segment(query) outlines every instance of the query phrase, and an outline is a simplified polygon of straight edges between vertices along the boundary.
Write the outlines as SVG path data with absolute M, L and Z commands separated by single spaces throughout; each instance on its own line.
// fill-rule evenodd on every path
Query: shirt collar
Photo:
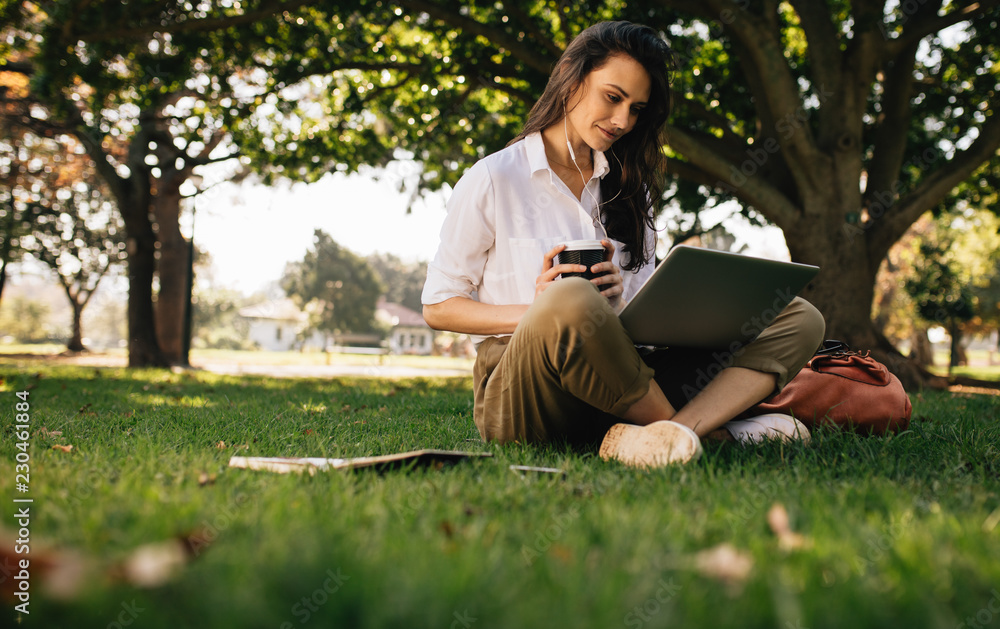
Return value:
M 532 174 L 542 170 L 551 170 L 545 152 L 544 144 L 539 131 L 528 135 L 524 138 L 526 153 L 529 166 Z M 594 177 L 603 178 L 610 170 L 607 159 L 603 152 L 599 151 L 594 151 Z

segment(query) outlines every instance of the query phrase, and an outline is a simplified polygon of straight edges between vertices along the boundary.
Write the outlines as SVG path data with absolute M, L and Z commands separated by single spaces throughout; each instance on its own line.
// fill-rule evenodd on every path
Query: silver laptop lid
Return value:
M 820 270 L 816 266 L 766 259 L 738 254 L 681 245 L 671 250 L 646 283 L 620 314 L 620 319 L 633 342 L 638 345 L 689 347 L 719 349 L 733 349 L 756 338 Z

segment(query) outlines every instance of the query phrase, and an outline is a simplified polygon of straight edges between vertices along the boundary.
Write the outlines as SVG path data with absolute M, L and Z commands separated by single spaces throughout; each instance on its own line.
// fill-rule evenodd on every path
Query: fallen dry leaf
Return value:
M 224 449 L 226 448 L 226 444 L 224 441 L 220 441 L 216 444 L 216 448 L 219 449 Z
M 160 586 L 171 580 L 190 559 L 190 554 L 183 540 L 173 539 L 166 541 L 148 544 L 139 547 L 132 551 L 119 567 L 118 573 L 123 580 L 132 585 L 145 588 L 152 588 Z
M 217 474 L 209 474 L 205 472 L 200 472 L 198 482 L 200 486 L 205 486 L 211 484 L 215 482 L 217 478 Z
M 746 580 L 753 568 L 753 561 L 749 554 L 739 550 L 729 543 L 723 543 L 712 548 L 698 552 L 694 555 L 692 562 L 694 569 L 704 575 L 724 582 L 731 585 L 737 585 Z
M 70 600 L 77 597 L 91 576 L 94 566 L 79 553 L 69 550 L 56 550 L 45 548 L 43 544 L 32 543 L 29 569 L 32 591 L 37 584 L 55 599 Z M 0 531 L 0 565 L 9 570 L 10 577 L 17 575 L 21 569 L 20 561 L 28 558 L 23 555 L 15 553 L 16 546 L 14 536 L 6 531 Z M 0 600 L 16 604 L 24 602 L 19 594 L 18 586 L 19 580 L 15 578 L 0 579 Z
M 73 445 L 54 444 L 51 449 L 60 451 L 68 453 L 73 450 Z
M 769 510 L 767 514 L 767 521 L 772 531 L 778 537 L 779 547 L 783 550 L 792 550 L 801 548 L 807 545 L 807 539 L 802 535 L 791 530 L 789 517 L 786 508 L 780 503 L 774 503 Z
M 51 431 L 44 427 L 42 427 L 37 431 L 36 435 L 43 437 L 55 437 L 62 436 L 63 433 L 60 431 Z

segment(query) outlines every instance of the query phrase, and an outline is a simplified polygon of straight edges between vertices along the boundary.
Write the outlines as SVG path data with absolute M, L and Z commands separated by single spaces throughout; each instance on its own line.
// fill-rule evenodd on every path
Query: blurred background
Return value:
M 942 2 L 881 4 L 862 20 L 849 12 L 736 5 L 719 11 L 682 2 L 284 2 L 208 0 L 197 2 L 54 1 L 6 2 L 0 10 L 0 352 L 99 354 L 136 366 L 190 365 L 198 351 L 223 351 L 474 356 L 468 337 L 431 331 L 420 317 L 419 294 L 453 185 L 468 167 L 515 136 L 562 50 L 575 33 L 601 19 L 629 19 L 654 26 L 675 50 L 674 107 L 667 135 L 666 195 L 658 201 L 658 258 L 680 243 L 817 264 L 824 270 L 805 294 L 828 318 L 828 335 L 874 353 L 911 386 L 952 371 L 991 380 L 1000 376 L 1000 225 L 996 212 L 1000 120 L 997 116 L 997 9 L 977 5 L 953 12 Z M 764 17 L 775 21 L 776 41 L 764 41 L 751 26 Z

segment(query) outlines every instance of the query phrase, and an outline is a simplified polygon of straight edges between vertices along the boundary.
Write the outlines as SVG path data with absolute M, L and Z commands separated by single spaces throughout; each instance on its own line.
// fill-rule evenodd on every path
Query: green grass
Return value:
M 317 366 L 330 365 L 377 366 L 393 366 L 471 370 L 475 359 L 448 356 L 380 355 L 341 353 L 326 353 L 318 351 L 288 351 L 282 352 L 204 349 L 192 349 L 190 356 L 191 364 L 197 367 L 217 363 L 262 366 Z M 0 360 L 19 360 L 21 364 L 58 357 L 66 350 L 65 345 L 41 344 L 0 344 Z M 124 366 L 127 362 L 127 351 L 123 349 L 106 349 L 69 359 L 77 362 L 103 358 Z
M 469 379 L 374 379 L 296 380 L 41 365 L 0 361 L 4 528 L 13 529 L 15 391 L 31 391 L 31 556 L 40 562 L 44 550 L 76 553 L 89 559 L 86 587 L 65 601 L 44 590 L 41 567 L 33 568 L 28 627 L 602 627 L 943 627 L 1000 624 L 1000 487 L 998 458 L 1000 397 L 926 392 L 915 396 L 912 430 L 888 439 L 817 430 L 810 445 L 769 444 L 754 448 L 708 444 L 704 457 L 687 466 L 643 472 L 562 447 L 498 447 L 481 443 L 473 425 Z M 494 457 L 442 469 L 283 475 L 227 468 L 230 455 L 366 456 L 420 448 L 443 448 L 491 452 Z M 197 556 L 166 584 L 143 589 L 114 578 L 115 569 L 136 547 L 195 532 Z M 748 577 L 726 580 L 697 569 L 696 555 L 727 543 L 753 561 Z M 808 538 L 805 547 L 783 551 L 767 523 L 767 511 L 776 502 L 787 507 L 792 529 Z M 511 464 L 559 467 L 565 476 L 519 475 L 508 468 Z M 72 444 L 70 453 L 52 449 L 53 444 Z M 8 607 L 3 623 L 19 616 Z

